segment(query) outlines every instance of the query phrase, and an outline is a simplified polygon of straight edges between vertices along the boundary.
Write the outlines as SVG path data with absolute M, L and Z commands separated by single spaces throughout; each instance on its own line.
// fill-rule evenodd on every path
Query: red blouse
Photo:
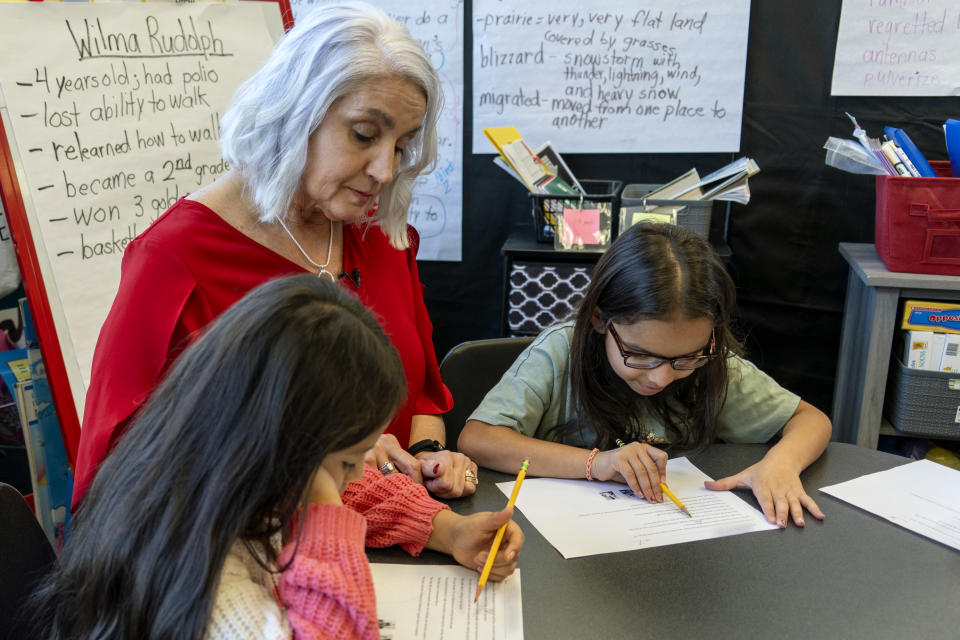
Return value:
M 254 287 L 276 278 L 305 272 L 301 267 L 239 232 L 209 208 L 194 201 L 181 199 L 127 246 L 123 258 L 119 290 L 99 336 L 94 355 L 90 386 L 87 393 L 75 473 L 73 505 L 77 505 L 89 486 L 98 467 L 124 430 L 120 426 L 143 404 L 168 367 L 201 330 Z M 441 415 L 452 408 L 452 395 L 442 382 L 432 340 L 432 328 L 423 299 L 416 260 L 419 237 L 410 226 L 411 246 L 407 251 L 396 250 L 377 226 L 343 225 L 343 272 L 360 271 L 359 287 L 342 277 L 340 284 L 355 294 L 375 315 L 401 356 L 408 387 L 408 398 L 386 431 L 407 444 L 413 414 Z

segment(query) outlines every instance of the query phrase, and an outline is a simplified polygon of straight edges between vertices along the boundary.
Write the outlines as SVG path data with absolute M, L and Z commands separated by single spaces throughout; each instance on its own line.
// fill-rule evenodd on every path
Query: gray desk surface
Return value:
M 904 463 L 908 459 L 843 443 L 831 443 L 825 453 L 802 476 L 805 486 L 827 515 L 824 523 L 807 516 L 807 528 L 753 533 L 665 547 L 565 560 L 517 510 L 515 518 L 527 537 L 519 562 L 522 584 L 525 640 L 655 638 L 751 638 L 864 638 L 871 640 L 894 638 L 955 638 L 960 636 L 960 553 L 820 492 L 816 489 Z M 719 479 L 757 461 L 767 449 L 767 445 L 718 445 L 690 459 L 710 476 Z M 483 469 L 477 495 L 450 503 L 455 512 L 501 509 L 507 499 L 493 484 L 514 477 Z M 408 562 L 449 563 L 449 557 L 429 551 L 416 560 L 395 549 L 369 551 L 371 562 Z M 737 493 L 756 507 L 750 492 Z

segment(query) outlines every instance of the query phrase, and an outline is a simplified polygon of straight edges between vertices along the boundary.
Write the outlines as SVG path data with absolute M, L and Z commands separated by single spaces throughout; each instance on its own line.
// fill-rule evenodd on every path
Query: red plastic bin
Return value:
M 930 163 L 939 176 L 934 178 L 920 177 L 876 176 L 875 244 L 879 255 L 890 271 L 948 275 L 960 275 L 960 177 L 950 177 L 950 163 L 935 161 Z

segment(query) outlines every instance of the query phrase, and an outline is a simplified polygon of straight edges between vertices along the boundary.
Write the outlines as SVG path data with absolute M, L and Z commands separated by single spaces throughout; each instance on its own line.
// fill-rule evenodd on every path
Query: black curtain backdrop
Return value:
M 960 118 L 960 99 L 944 98 L 831 97 L 830 86 L 841 0 L 800 3 L 755 0 L 751 5 L 741 145 L 739 154 L 564 154 L 577 178 L 618 179 L 628 183 L 663 183 L 696 165 L 702 176 L 742 154 L 755 158 L 762 170 L 750 180 L 752 199 L 748 205 L 731 204 L 727 239 L 732 251 L 730 270 L 738 288 L 739 328 L 746 341 L 749 358 L 789 389 L 826 412 L 830 413 L 848 267 L 838 252 L 838 242 L 874 242 L 874 178 L 841 172 L 825 165 L 823 144 L 829 136 L 851 138 L 852 125 L 843 112 L 850 111 L 871 136 L 881 137 L 885 124 L 903 128 L 930 160 L 945 159 L 942 124 L 949 117 Z M 433 324 L 435 345 L 439 358 L 460 341 L 499 336 L 503 280 L 502 243 L 514 228 L 534 234 L 526 190 L 492 163 L 492 147 L 470 150 L 472 122 L 472 21 L 467 18 L 465 39 L 463 261 L 459 263 L 421 262 L 420 271 Z M 464 15 L 471 16 L 472 4 L 467 0 Z

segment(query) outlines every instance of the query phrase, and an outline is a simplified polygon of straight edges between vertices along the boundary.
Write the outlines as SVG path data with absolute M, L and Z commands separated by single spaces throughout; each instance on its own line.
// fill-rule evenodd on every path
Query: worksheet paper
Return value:
M 523 640 L 520 570 L 516 571 L 503 582 L 488 581 L 478 601 L 474 602 L 479 573 L 455 565 L 393 564 L 371 563 L 370 567 L 374 583 L 381 640 L 436 640 L 469 638 L 473 640 Z
M 566 558 L 570 558 L 648 548 L 778 528 L 766 521 L 762 513 L 730 492 L 717 492 L 704 489 L 703 482 L 711 479 L 684 457 L 668 460 L 666 484 L 688 509 L 693 517 L 686 516 L 665 495 L 662 503 L 653 504 L 635 496 L 627 485 L 611 482 L 542 478 L 526 479 L 521 488 L 515 505 L 541 534 Z M 511 493 L 514 482 L 496 484 L 507 496 Z
M 882 517 L 898 525 L 956 549 L 960 550 L 960 472 L 928 460 L 920 460 L 888 470 L 866 475 L 839 484 L 820 488 L 821 491 Z

